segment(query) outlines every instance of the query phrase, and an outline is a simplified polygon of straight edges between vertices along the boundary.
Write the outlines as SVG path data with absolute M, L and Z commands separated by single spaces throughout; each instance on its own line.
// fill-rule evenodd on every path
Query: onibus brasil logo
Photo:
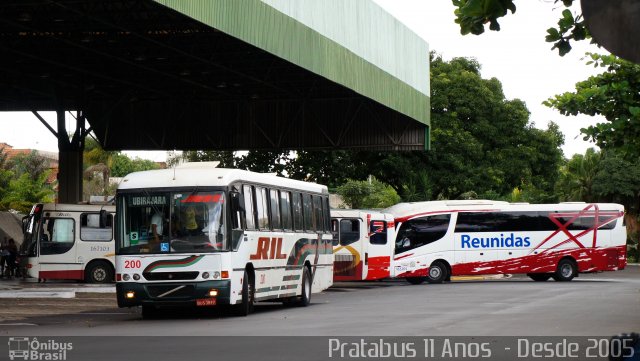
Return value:
M 43 360 L 67 360 L 67 352 L 73 349 L 72 343 L 68 342 L 60 342 L 49 339 L 45 341 L 40 341 L 36 338 L 22 337 L 9 337 L 8 346 L 10 360 L 17 360 L 17 359 L 38 361 Z

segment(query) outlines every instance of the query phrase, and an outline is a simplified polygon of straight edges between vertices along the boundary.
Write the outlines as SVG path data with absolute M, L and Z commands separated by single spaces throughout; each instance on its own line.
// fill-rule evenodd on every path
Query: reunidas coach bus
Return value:
M 557 281 L 570 281 L 579 273 L 620 270 L 626 266 L 626 230 L 623 206 L 618 204 L 589 204 L 585 203 L 535 204 L 510 203 L 495 201 L 474 200 L 470 201 L 444 201 L 401 203 L 383 211 L 394 215 L 397 233 L 392 269 L 392 277 L 406 278 L 410 283 L 418 284 L 423 282 L 438 283 L 449 280 L 451 275 L 508 274 L 526 274 L 536 281 L 545 281 L 551 278 Z
M 126 176 L 119 186 L 116 197 L 116 288 L 119 307 L 142 306 L 143 319 L 156 315 L 163 306 L 201 306 L 234 305 L 238 314 L 245 315 L 251 312 L 255 301 L 271 300 L 307 306 L 313 292 L 320 292 L 332 285 L 333 261 L 328 192 L 325 186 L 270 175 L 231 169 L 220 169 L 209 163 L 188 163 L 177 168 L 133 173 Z

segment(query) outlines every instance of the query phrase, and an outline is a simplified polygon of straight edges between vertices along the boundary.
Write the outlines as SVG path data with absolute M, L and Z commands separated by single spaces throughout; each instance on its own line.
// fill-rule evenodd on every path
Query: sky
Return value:
M 374 0 L 429 43 L 429 48 L 447 59 L 455 57 L 475 57 L 482 66 L 482 78 L 496 78 L 501 81 L 507 99 L 519 98 L 525 102 L 531 114 L 530 121 L 540 128 L 546 128 L 549 121 L 556 122 L 565 136 L 564 154 L 569 157 L 576 153 L 582 153 L 594 144 L 582 140 L 580 129 L 604 120 L 587 116 L 565 117 L 554 110 L 541 105 L 543 101 L 554 95 L 573 90 L 576 83 L 595 73 L 595 69 L 586 65 L 583 59 L 585 51 L 605 52 L 586 41 L 573 43 L 574 49 L 567 55 L 560 57 L 555 50 L 550 50 L 552 44 L 545 42 L 546 29 L 555 25 L 564 7 L 553 4 L 553 0 L 516 0 L 517 12 L 500 19 L 501 31 L 497 32 L 488 30 L 480 36 L 470 35 L 460 36 L 459 27 L 454 21 L 454 8 L 450 0 Z M 57 151 L 57 140 L 30 112 L 0 112 L 0 143 L 5 142 L 16 148 L 29 148 L 48 151 Z M 166 161 L 167 151 L 150 152 L 124 152 L 130 156 L 160 161 Z M 55 130 L 55 113 L 41 113 Z M 75 122 L 71 117 L 67 116 L 68 130 Z M 580 12 L 578 7 L 573 12 Z

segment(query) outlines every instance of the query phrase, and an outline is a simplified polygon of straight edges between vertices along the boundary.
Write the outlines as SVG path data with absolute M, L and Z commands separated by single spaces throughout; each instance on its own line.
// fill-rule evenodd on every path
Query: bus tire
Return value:
M 406 280 L 409 283 L 413 285 L 418 285 L 423 283 L 426 279 L 426 277 L 407 277 Z
M 309 268 L 305 266 L 303 269 L 301 288 L 301 295 L 297 303 L 297 306 L 304 307 L 308 306 L 310 304 L 312 283 Z
M 543 282 L 549 280 L 549 277 L 550 279 L 552 275 L 547 273 L 528 273 L 527 276 L 528 276 L 533 280 L 537 282 Z
M 108 262 L 102 261 L 96 261 L 89 264 L 89 265 L 85 270 L 85 282 L 90 283 L 109 283 L 113 282 L 113 270 L 111 266 Z
M 555 281 L 562 282 L 567 282 L 572 280 L 576 275 L 578 270 L 577 265 L 573 260 L 567 258 L 563 258 L 558 264 L 557 270 L 552 276 Z
M 243 277 L 242 296 L 242 302 L 238 305 L 235 306 L 236 315 L 244 317 L 249 315 L 253 310 L 255 300 L 254 295 L 255 297 L 254 285 L 253 281 L 250 277 L 250 273 L 245 270 Z
M 427 280 L 428 283 L 435 284 L 443 283 L 446 278 L 447 278 L 448 274 L 448 270 L 446 266 L 443 262 L 439 261 L 434 261 L 429 268 Z

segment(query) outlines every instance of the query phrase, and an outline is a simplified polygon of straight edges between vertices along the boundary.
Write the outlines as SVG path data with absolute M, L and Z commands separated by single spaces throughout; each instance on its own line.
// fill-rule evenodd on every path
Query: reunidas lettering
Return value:
M 511 233 L 506 236 L 501 233 L 499 237 L 474 237 L 465 234 L 461 235 L 461 249 L 469 248 L 467 249 L 482 248 L 523 248 L 530 247 L 531 244 L 529 236 L 523 237 L 517 236 L 513 233 Z

